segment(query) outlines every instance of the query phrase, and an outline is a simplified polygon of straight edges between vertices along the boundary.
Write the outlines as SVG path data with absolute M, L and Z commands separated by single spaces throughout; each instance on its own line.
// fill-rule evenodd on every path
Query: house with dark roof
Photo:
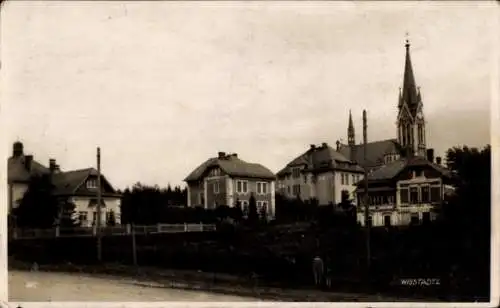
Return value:
M 78 170 L 62 171 L 54 158 L 49 160 L 49 168 L 33 159 L 33 155 L 25 155 L 23 145 L 20 141 L 13 144 L 13 152 L 12 156 L 8 158 L 8 188 L 9 212 L 14 208 L 18 206 L 28 188 L 30 180 L 33 176 L 42 175 L 49 175 L 54 186 L 54 193 L 58 198 L 66 200 L 75 204 L 75 212 L 82 226 L 90 226 L 96 223 L 97 217 L 97 170 L 93 168 L 89 168 Z M 101 175 L 102 215 L 102 222 L 105 224 L 110 215 L 114 215 L 116 223 L 120 224 L 120 207 L 121 197 L 114 189 L 105 176 Z
M 277 188 L 279 193 L 289 198 L 299 198 L 306 201 L 312 199 L 316 199 L 320 205 L 337 204 L 342 201 L 342 193 L 348 196 L 352 199 L 356 200 L 354 192 L 356 188 L 355 184 L 362 178 L 364 170 L 358 165 L 349 159 L 344 155 L 324 142 L 321 146 L 311 145 L 309 149 L 290 162 L 281 170 L 277 173 L 278 183 Z
M 224 152 L 219 152 L 217 157 L 210 158 L 204 162 L 191 172 L 184 180 L 187 184 L 188 198 L 187 202 L 189 206 L 200 206 L 210 210 L 220 205 L 226 205 L 232 207 L 238 204 L 243 210 L 244 214 L 248 214 L 248 209 L 250 196 L 254 196 L 256 200 L 259 213 L 269 219 L 273 219 L 275 214 L 275 175 L 267 168 L 260 164 L 247 162 L 239 158 L 237 154 L 227 154 Z
M 435 164 L 433 161 L 433 151 L 428 149 L 428 157 L 415 156 L 399 159 L 391 162 L 370 173 L 367 178 L 368 192 L 369 218 L 368 222 L 373 226 L 407 225 L 411 223 L 417 223 L 434 220 L 446 195 L 454 192 L 454 181 L 452 173 L 441 165 L 440 157 Z M 357 218 L 360 225 L 365 225 L 364 202 L 366 197 L 365 192 L 365 178 L 357 184 L 358 209 Z

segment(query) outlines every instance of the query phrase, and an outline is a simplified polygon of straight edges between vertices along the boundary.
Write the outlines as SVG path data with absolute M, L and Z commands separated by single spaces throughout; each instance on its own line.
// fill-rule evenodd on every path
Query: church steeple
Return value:
M 399 92 L 398 110 L 399 108 L 397 126 L 398 136 L 398 140 L 401 146 L 405 149 L 408 154 L 413 155 L 426 156 L 426 141 L 425 122 L 423 112 L 423 104 L 422 104 L 420 88 L 416 86 L 410 54 L 410 44 L 408 39 L 406 39 L 405 44 L 406 52 L 403 79 L 403 85 Z
M 410 53 L 410 44 L 407 38 L 405 44 L 406 53 L 404 71 L 404 76 L 402 92 L 400 97 L 401 100 L 399 105 L 402 107 L 403 104 L 406 104 L 410 110 L 412 116 L 415 116 L 419 102 L 418 97 L 416 84 L 412 66 L 411 58 Z
M 352 117 L 351 110 L 349 110 L 349 115 L 348 132 L 348 145 L 351 146 L 355 145 L 355 132 Z

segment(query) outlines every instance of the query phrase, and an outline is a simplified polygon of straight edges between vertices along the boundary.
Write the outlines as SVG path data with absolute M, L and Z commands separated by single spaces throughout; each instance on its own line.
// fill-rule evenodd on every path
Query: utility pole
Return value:
M 102 260 L 102 249 L 101 226 L 101 208 L 102 200 L 101 191 L 101 166 L 100 147 L 97 147 L 97 220 L 96 224 L 97 246 L 97 257 L 99 262 L 103 261 Z
M 366 241 L 366 248 L 367 266 L 367 270 L 370 270 L 371 257 L 370 244 L 370 230 L 371 226 L 369 223 L 369 208 L 368 185 L 368 169 L 365 164 L 364 171 L 364 201 L 365 219 Z M 367 119 L 366 110 L 363 110 L 363 140 L 364 144 L 363 148 L 364 154 L 364 161 L 367 162 Z
M 137 256 L 136 241 L 135 226 L 132 222 L 131 227 L 132 243 L 132 247 L 133 265 L 136 266 L 137 266 Z

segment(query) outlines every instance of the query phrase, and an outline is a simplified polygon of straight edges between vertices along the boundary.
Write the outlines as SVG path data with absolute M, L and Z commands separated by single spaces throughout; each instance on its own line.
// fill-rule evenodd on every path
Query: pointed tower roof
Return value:
M 348 132 L 348 144 L 350 145 L 354 145 L 355 143 L 355 132 L 352 117 L 351 110 L 349 110 L 349 115 Z
M 403 88 L 402 89 L 400 106 L 405 103 L 406 103 L 410 110 L 413 116 L 415 115 L 419 100 L 418 101 L 418 96 L 416 84 L 412 66 L 410 54 L 410 44 L 408 39 L 406 39 L 405 47 L 406 49 L 406 54 L 404 72 Z

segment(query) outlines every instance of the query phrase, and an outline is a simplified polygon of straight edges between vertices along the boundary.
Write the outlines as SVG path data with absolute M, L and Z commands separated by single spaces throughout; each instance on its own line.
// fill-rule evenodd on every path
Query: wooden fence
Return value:
M 138 235 L 145 234 L 173 233 L 194 232 L 210 232 L 216 230 L 216 226 L 212 224 L 168 224 L 146 225 L 138 225 L 104 226 L 100 228 L 100 231 L 103 236 L 112 236 L 129 235 L 133 232 Z M 57 227 L 50 229 L 24 229 L 18 228 L 9 230 L 9 239 L 15 239 L 51 238 L 58 237 L 92 237 L 97 235 L 97 228 L 95 227 L 86 227 L 64 228 Z

